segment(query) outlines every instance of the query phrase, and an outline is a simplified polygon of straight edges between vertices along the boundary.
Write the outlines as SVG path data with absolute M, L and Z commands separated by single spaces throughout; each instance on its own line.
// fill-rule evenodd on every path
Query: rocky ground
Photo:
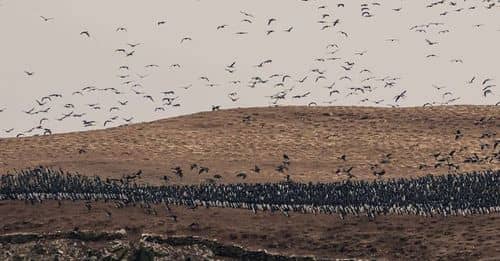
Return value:
M 1 260 L 107 260 L 225 260 L 237 259 L 252 260 L 313 260 L 313 257 L 301 257 L 277 255 L 270 254 L 264 251 L 251 251 L 238 246 L 225 245 L 213 240 L 209 240 L 190 236 L 165 237 L 151 234 L 141 234 L 138 239 L 133 237 L 123 229 L 115 232 L 78 231 L 43 233 L 20 233 L 8 234 L 0 236 L 0 248 L 4 251 L 0 253 Z

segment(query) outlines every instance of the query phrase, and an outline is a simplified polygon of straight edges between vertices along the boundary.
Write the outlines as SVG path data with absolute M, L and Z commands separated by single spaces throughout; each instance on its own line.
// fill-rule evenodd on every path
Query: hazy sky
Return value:
M 500 101 L 500 91 L 496 85 L 500 78 L 500 1 L 455 1 L 457 5 L 451 5 L 450 1 L 427 8 L 432 1 L 381 1 L 379 5 L 363 1 L 345 1 L 345 7 L 336 6 L 340 1 L 302 0 L 216 0 L 151 0 L 147 1 L 127 0 L 44 0 L 0 0 L 0 137 L 16 136 L 38 125 L 43 117 L 42 127 L 24 135 L 42 134 L 45 127 L 57 132 L 102 128 L 105 120 L 119 116 L 105 127 L 123 125 L 123 118 L 133 117 L 132 122 L 147 121 L 189 113 L 210 110 L 213 104 L 226 108 L 271 105 L 271 96 L 285 91 L 285 98 L 277 101 L 279 105 L 305 105 L 315 101 L 318 105 L 399 106 L 421 106 L 425 103 L 474 104 L 495 104 Z M 40 106 L 36 103 L 49 94 L 61 94 L 63 98 L 53 97 Z M 56 119 L 72 112 L 76 114 L 86 113 L 81 117 L 69 116 L 62 121 Z M 95 121 L 95 126 L 83 127 L 82 120 Z M 396 103 L 394 97 L 406 90 L 406 96 Z M 252 77 L 259 77 L 263 81 L 251 86 Z M 366 7 L 371 17 L 362 17 L 362 7 Z M 115 50 L 121 48 L 134 53 L 129 56 Z M 168 105 L 165 97 L 178 97 Z M 165 95 L 160 92 L 174 90 L 174 95 Z M 91 37 L 81 36 L 81 31 L 88 31 Z M 255 66 L 266 60 L 273 60 L 260 67 Z M 95 86 L 95 90 L 81 90 L 88 86 Z M 149 63 L 160 67 L 146 68 Z M 127 31 L 116 31 L 120 27 L 125 27 Z M 117 103 L 129 100 L 125 106 Z M 49 108 L 48 112 L 33 113 Z M 269 18 L 277 19 L 268 25 Z M 437 44 L 428 45 L 426 39 Z M 283 75 L 290 75 L 283 83 Z M 125 64 L 129 69 L 118 69 Z M 191 86 L 186 91 L 180 86 Z M 199 77 L 208 77 L 209 83 Z M 40 16 L 53 19 L 44 21 Z M 141 44 L 131 48 L 128 44 Z M 324 88 L 335 83 L 332 89 Z M 24 71 L 33 72 L 29 77 Z M 99 104 L 92 108 L 87 104 Z M 274 73 L 281 76 L 270 78 Z M 303 98 L 292 97 L 305 94 Z M 218 30 L 219 25 L 228 25 Z M 192 39 L 180 42 L 185 37 Z M 80 90 L 83 95 L 73 93 Z M 226 68 L 234 62 L 233 68 Z M 158 26 L 159 21 L 167 22 Z M 292 27 L 290 32 L 283 31 Z

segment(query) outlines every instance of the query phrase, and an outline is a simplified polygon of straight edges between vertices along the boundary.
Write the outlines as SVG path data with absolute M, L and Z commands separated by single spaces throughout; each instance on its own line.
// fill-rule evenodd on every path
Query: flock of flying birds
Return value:
M 200 75 L 191 83 L 161 91 L 158 95 L 143 85 L 143 80 L 151 75 L 159 72 L 161 65 L 154 63 L 139 66 L 143 75 L 131 65 L 126 63 L 117 64 L 119 87 L 101 87 L 90 85 L 84 86 L 67 94 L 59 93 L 50 93 L 37 99 L 22 112 L 25 116 L 37 119 L 37 125 L 27 129 L 4 128 L 0 131 L 18 137 L 32 135 L 45 135 L 52 134 L 52 130 L 45 125 L 50 121 L 62 124 L 71 119 L 78 118 L 83 128 L 116 126 L 133 122 L 136 118 L 132 115 L 125 117 L 113 114 L 126 109 L 130 100 L 123 98 L 125 94 L 130 94 L 152 107 L 152 113 L 160 113 L 182 106 L 181 99 L 190 89 L 202 86 L 206 88 L 216 88 L 222 85 L 230 85 L 236 88 L 227 94 L 227 98 L 237 106 L 240 99 L 239 88 L 270 88 L 277 91 L 268 97 L 270 106 L 278 105 L 280 101 L 287 100 L 297 101 L 308 98 L 318 88 L 308 88 L 320 85 L 325 100 L 308 100 L 307 105 L 332 104 L 350 96 L 359 98 L 358 105 L 373 105 L 399 107 L 401 102 L 412 92 L 399 85 L 400 77 L 391 75 L 380 76 L 375 74 L 373 68 L 368 68 L 361 63 L 362 59 L 369 51 L 363 50 L 346 55 L 341 55 L 344 41 L 350 37 L 350 33 L 345 30 L 344 21 L 337 16 L 348 3 L 338 3 L 332 6 L 318 5 L 318 30 L 334 36 L 335 40 L 324 47 L 324 56 L 311 58 L 316 66 L 304 74 L 266 71 L 267 67 L 274 62 L 272 57 L 256 61 L 253 66 L 254 74 L 250 79 L 237 78 L 235 72 L 240 70 L 238 61 L 229 61 L 224 68 L 219 69 L 227 74 L 227 82 L 218 82 L 211 79 L 210 75 Z M 422 44 L 429 52 L 425 59 L 435 59 L 440 56 L 436 48 L 441 43 L 437 38 L 453 32 L 445 21 L 412 25 L 408 29 L 413 33 L 422 35 Z M 442 18 L 458 12 L 467 13 L 478 9 L 493 10 L 500 6 L 500 0 L 467 1 L 449 1 L 441 0 L 426 5 L 427 8 L 441 7 L 435 16 Z M 279 17 L 263 17 L 247 11 L 240 11 L 240 25 L 251 26 L 258 22 L 266 25 L 262 33 L 269 37 L 278 34 L 291 34 L 295 32 L 293 25 L 279 26 Z M 480 92 L 484 98 L 498 97 L 495 77 L 471 75 L 469 80 L 462 84 L 470 88 L 471 92 Z M 104 104 L 93 102 L 81 106 L 64 100 L 68 96 L 84 98 L 92 93 L 104 93 L 116 96 L 116 103 Z M 422 106 L 445 105 L 458 101 L 462 98 L 455 95 L 452 88 L 447 86 L 432 85 L 439 94 L 437 100 L 427 102 Z M 113 50 L 116 55 L 132 57 L 148 46 L 147 42 L 128 43 Z M 233 30 L 234 25 L 227 23 L 212 26 L 216 33 L 234 34 L 234 37 L 244 37 L 252 32 L 240 29 Z M 377 8 L 382 7 L 381 3 L 373 2 L 360 4 L 361 19 L 368 19 L 377 15 Z M 175 22 L 163 18 L 150 26 L 157 28 L 175 26 Z M 82 41 L 93 41 L 94 35 L 91 30 L 78 31 Z M 186 35 L 177 41 L 180 46 L 193 41 L 197 41 L 196 37 Z M 57 18 L 40 15 L 40 23 L 58 23 Z M 91 118 L 93 113 L 110 115 L 102 122 Z M 391 90 L 393 95 L 381 97 L 376 95 L 378 90 Z M 116 34 L 129 34 L 127 27 L 120 26 L 115 29 Z M 25 77 L 37 77 L 37 71 L 24 70 Z M 172 63 L 169 67 L 173 70 L 182 70 L 182 63 Z M 207 104 L 207 109 L 218 110 L 221 104 Z M 53 109 L 59 105 L 65 112 L 56 115 Z M 399 39 L 391 38 L 386 40 L 388 44 L 398 44 Z M 450 59 L 450 63 L 465 63 L 461 58 Z M 400 12 L 403 7 L 392 8 L 392 12 Z M 0 113 L 10 109 L 0 105 Z M 486 25 L 474 23 L 473 27 L 479 28 Z M 303 91 L 298 91 L 302 86 L 309 89 Z M 312 0 L 299 0 L 313 4 Z M 499 101 L 494 105 L 500 105 Z

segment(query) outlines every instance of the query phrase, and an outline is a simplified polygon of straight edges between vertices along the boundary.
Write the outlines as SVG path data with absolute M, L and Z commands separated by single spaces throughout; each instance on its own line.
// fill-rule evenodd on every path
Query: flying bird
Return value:
M 395 95 L 395 99 L 394 97 L 396 103 L 401 99 L 407 96 L 405 96 L 405 95 L 407 91 L 405 89 L 403 92 L 396 96 Z
M 456 130 L 455 135 L 455 140 L 457 140 L 461 138 L 462 136 L 463 138 L 463 134 L 460 130 Z
M 131 44 L 129 43 L 126 45 L 128 45 L 132 48 L 134 48 L 142 44 L 142 43 Z
M 427 39 L 424 40 L 429 44 L 427 45 L 431 45 L 431 46 L 439 43 L 437 42 L 433 42 Z
M 46 22 L 47 22 L 54 19 L 55 18 L 41 16 L 39 17 L 41 18 Z
M 241 172 L 237 174 L 236 177 L 244 179 L 246 179 L 247 175 L 246 173 L 242 172 Z
M 254 18 L 255 17 L 251 14 L 244 11 L 240 11 L 240 13 L 246 16 Z
M 472 84 L 476 77 L 475 76 L 470 79 L 472 80 L 467 81 L 468 84 Z
M 90 37 L 90 33 L 87 31 L 83 31 L 79 33 L 81 34 L 79 35 L 84 35 L 88 37 L 89 39 Z
M 494 79 L 488 78 L 484 80 L 483 79 L 482 85 L 486 84 L 488 81 L 492 81 Z
M 189 37 L 185 37 L 181 39 L 180 43 L 184 43 L 182 42 L 187 41 L 189 40 L 189 41 L 193 39 Z

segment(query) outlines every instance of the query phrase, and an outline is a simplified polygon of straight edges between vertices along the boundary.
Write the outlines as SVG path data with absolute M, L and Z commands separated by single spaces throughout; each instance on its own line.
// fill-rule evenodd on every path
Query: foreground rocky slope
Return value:
M 50 260 L 137 260 L 145 261 L 150 260 L 216 260 L 221 258 L 243 260 L 316 260 L 312 257 L 300 257 L 271 254 L 261 250 L 256 251 L 248 250 L 239 246 L 225 245 L 216 241 L 190 236 L 183 236 L 167 237 L 150 234 L 143 234 L 138 238 L 131 238 L 125 229 L 113 232 L 76 231 L 47 233 L 20 233 L 0 235 L 0 246 L 3 251 L 0 255 L 1 260 L 21 260 L 25 259 Z

